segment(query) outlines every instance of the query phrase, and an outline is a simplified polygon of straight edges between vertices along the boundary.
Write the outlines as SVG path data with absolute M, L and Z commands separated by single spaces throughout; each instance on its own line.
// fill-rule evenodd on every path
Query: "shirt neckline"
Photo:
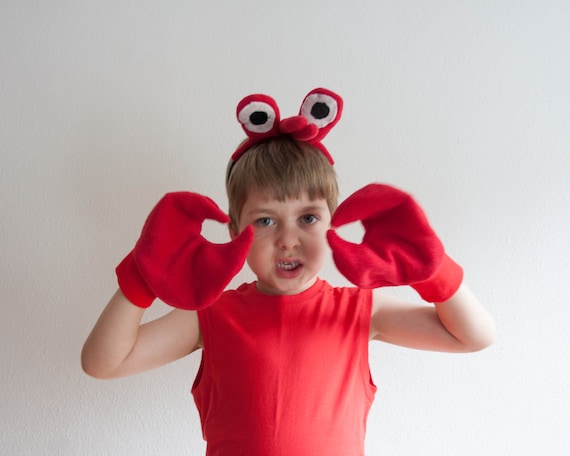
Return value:
M 246 292 L 249 296 L 247 297 L 258 301 L 262 301 L 265 303 L 293 304 L 307 301 L 311 299 L 315 296 L 321 293 L 326 283 L 323 279 L 317 278 L 316 282 L 308 289 L 296 294 L 290 295 L 271 295 L 265 294 L 259 291 L 256 286 L 256 282 L 253 282 L 248 285 Z

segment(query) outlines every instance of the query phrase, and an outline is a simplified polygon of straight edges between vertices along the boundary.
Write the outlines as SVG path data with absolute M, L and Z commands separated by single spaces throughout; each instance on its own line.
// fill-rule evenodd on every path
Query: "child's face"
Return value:
M 248 258 L 248 264 L 257 277 L 257 289 L 266 294 L 297 294 L 307 289 L 314 284 L 328 254 L 328 245 L 326 241 L 326 233 L 330 226 L 331 216 L 326 200 L 322 199 L 310 200 L 305 192 L 297 199 L 289 199 L 283 202 L 270 198 L 259 192 L 250 192 L 241 212 L 239 223 L 240 233 L 247 225 L 252 225 L 256 231 Z

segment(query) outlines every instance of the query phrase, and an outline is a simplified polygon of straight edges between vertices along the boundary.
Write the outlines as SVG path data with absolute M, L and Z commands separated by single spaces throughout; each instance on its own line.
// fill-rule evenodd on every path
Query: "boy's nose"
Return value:
M 292 249 L 298 247 L 300 242 L 299 237 L 295 229 L 289 228 L 283 228 L 280 232 L 277 241 L 279 249 Z

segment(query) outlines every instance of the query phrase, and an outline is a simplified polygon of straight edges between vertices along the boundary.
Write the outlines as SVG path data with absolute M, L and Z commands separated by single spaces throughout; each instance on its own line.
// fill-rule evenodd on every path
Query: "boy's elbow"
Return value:
M 95 364 L 91 362 L 83 356 L 81 358 L 81 367 L 84 373 L 91 377 L 95 378 L 96 379 L 104 379 L 105 376 L 103 374 L 101 370 L 97 368 Z
M 467 346 L 465 350 L 466 353 L 472 353 L 481 351 L 491 346 L 494 342 L 494 340 L 489 339 L 487 340 L 482 340 Z
M 108 380 L 113 379 L 118 377 L 106 371 L 92 366 L 88 364 L 82 363 L 82 369 L 84 373 L 93 378 L 100 380 Z
M 481 351 L 489 347 L 495 343 L 496 337 L 496 330 L 493 324 L 493 326 L 485 331 L 480 333 L 475 337 L 468 341 L 463 344 L 463 352 L 468 353 Z
M 104 364 L 98 361 L 88 353 L 84 349 L 81 354 L 81 367 L 84 373 L 93 378 L 101 380 L 106 380 L 111 379 L 117 377 L 111 373 L 108 368 L 105 367 Z

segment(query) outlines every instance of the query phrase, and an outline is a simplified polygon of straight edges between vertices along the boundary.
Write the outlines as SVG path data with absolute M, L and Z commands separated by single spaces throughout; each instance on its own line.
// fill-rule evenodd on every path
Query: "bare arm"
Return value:
M 82 367 L 87 374 L 97 378 L 106 379 L 122 377 L 155 368 L 183 357 L 200 347 L 200 330 L 196 312 L 175 309 L 162 317 L 141 326 L 141 321 L 145 310 L 130 303 L 120 290 L 117 290 L 102 313 L 86 341 L 81 354 Z
M 413 304 L 384 294 L 377 290 L 374 293 L 373 310 L 371 324 L 371 339 L 378 340 L 406 347 L 426 350 L 450 352 L 471 352 L 481 350 L 492 344 L 495 338 L 495 326 L 491 317 L 466 285 L 462 284 L 456 293 L 448 300 L 436 305 L 424 304 Z

